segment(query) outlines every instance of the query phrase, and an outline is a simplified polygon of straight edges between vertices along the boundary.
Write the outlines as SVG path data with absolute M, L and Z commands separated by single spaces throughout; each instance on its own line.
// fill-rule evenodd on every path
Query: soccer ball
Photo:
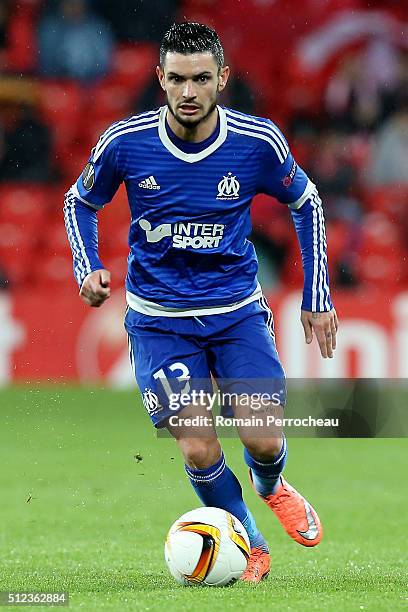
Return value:
M 214 507 L 201 507 L 184 514 L 174 522 L 168 533 L 165 544 L 165 558 L 169 571 L 178 583 L 183 585 L 200 584 L 211 586 L 224 586 L 235 582 L 243 573 L 247 566 L 247 562 L 250 555 L 250 544 L 246 530 L 237 518 L 228 512 Z

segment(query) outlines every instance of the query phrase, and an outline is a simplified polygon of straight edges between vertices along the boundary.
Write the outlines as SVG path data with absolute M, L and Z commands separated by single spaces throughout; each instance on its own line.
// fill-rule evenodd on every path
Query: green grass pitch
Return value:
M 315 549 L 305 549 L 289 539 L 274 516 L 249 489 L 240 441 L 228 438 L 223 444 L 227 459 L 243 484 L 245 497 L 271 547 L 272 567 L 269 579 L 257 587 L 240 583 L 226 588 L 181 587 L 172 581 L 163 561 L 163 543 L 168 527 L 179 515 L 200 505 L 187 481 L 174 441 L 157 438 L 135 392 L 119 392 L 93 389 L 20 387 L 0 391 L 0 590 L 70 591 L 70 610 L 156 611 L 273 610 L 377 611 L 402 609 L 408 606 L 407 569 L 408 538 L 407 485 L 407 439 L 374 440 L 290 439 L 286 477 L 317 507 L 325 529 L 324 541 Z

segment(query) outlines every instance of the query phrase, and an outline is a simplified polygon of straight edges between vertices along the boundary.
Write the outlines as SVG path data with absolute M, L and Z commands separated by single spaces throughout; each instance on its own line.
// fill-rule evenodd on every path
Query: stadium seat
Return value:
M 42 119 L 52 130 L 54 145 L 57 152 L 66 144 L 70 144 L 78 137 L 79 121 L 82 111 L 82 94 L 80 86 L 73 81 L 68 80 L 58 81 L 48 81 L 41 81 L 40 91 L 39 108 Z
M 364 193 L 364 201 L 366 209 L 370 211 L 379 211 L 389 216 L 394 214 L 399 208 L 402 203 L 405 208 L 408 204 L 408 188 L 402 185 L 385 185 L 367 189 Z
M 98 214 L 98 216 L 100 231 L 106 233 L 111 231 L 111 229 L 119 227 L 123 228 L 121 233 L 127 238 L 127 233 L 129 229 L 130 219 L 130 212 L 127 197 L 126 188 L 122 184 L 111 202 L 106 205 Z
M 7 38 L 8 44 L 6 54 L 6 66 L 9 71 L 18 73 L 31 72 L 36 68 L 37 53 L 36 34 L 36 17 L 41 8 L 41 0 L 21 0 L 17 3 L 13 3 L 13 8 L 7 30 Z
M 359 261 L 358 265 L 360 278 L 363 283 L 370 284 L 383 288 L 396 287 L 402 283 L 404 279 L 404 250 L 401 244 L 398 229 L 395 224 L 388 219 L 386 215 L 380 212 L 366 214 L 363 230 L 361 247 L 359 253 Z
M 303 281 L 304 279 L 302 263 L 299 247 L 296 240 L 296 236 L 294 236 L 294 240 L 292 240 L 290 247 L 283 266 L 281 277 L 282 282 L 286 288 L 291 289 L 303 287 Z
M 73 265 L 71 256 L 58 254 L 59 255 L 52 255 L 46 258 L 41 258 L 41 265 L 36 267 L 36 274 L 35 281 L 38 286 L 42 288 L 51 288 L 55 291 L 58 290 L 65 291 L 68 285 L 75 282 L 73 274 Z
M 129 223 L 116 224 L 109 227 L 109 224 L 102 225 L 101 222 L 99 232 L 100 238 L 101 250 L 104 249 L 105 253 L 107 253 L 111 256 L 122 256 L 126 257 L 129 251 L 128 241 Z
M 43 115 L 44 120 L 52 123 L 61 120 L 67 121 L 76 117 L 77 113 L 81 110 L 82 104 L 82 95 L 80 86 L 71 80 L 60 80 L 52 81 L 42 80 L 40 88 L 40 109 Z
M 64 178 L 63 183 L 67 189 L 74 183 L 82 172 L 90 156 L 90 149 L 92 145 L 75 143 L 68 147 L 64 148 L 64 153 L 57 159 L 59 170 Z
M 359 277 L 362 283 L 374 287 L 372 288 L 387 290 L 396 289 L 401 286 L 405 279 L 401 257 L 401 253 L 397 251 L 386 255 L 381 255 L 374 253 L 366 252 L 360 256 L 358 268 Z
M 157 63 L 158 50 L 156 46 L 148 43 L 134 43 L 130 45 L 123 44 L 117 47 L 114 52 L 113 63 L 111 74 L 111 80 L 122 83 L 133 95 L 149 81 L 154 75 L 154 67 Z
M 27 270 L 37 269 L 38 282 L 53 283 L 58 286 L 72 280 L 72 260 L 62 217 L 63 194 L 77 178 L 88 160 L 90 151 L 109 124 L 132 114 L 132 107 L 138 94 L 154 76 L 158 48 L 150 43 L 119 44 L 114 53 L 112 70 L 109 76 L 86 88 L 70 79 L 38 80 L 40 115 L 53 132 L 55 163 L 62 178 L 58 186 L 4 183 L 0 187 L 0 260 L 16 282 L 24 282 Z M 389 185 L 360 190 L 366 212 L 361 228 L 355 227 L 357 239 L 350 239 L 350 227 L 341 222 L 327 224 L 330 275 L 335 278 L 338 264 L 344 260 L 344 254 L 352 252 L 357 261 L 356 274 L 363 284 L 384 287 L 408 284 L 408 266 L 404 265 L 408 249 L 408 189 Z M 261 234 L 288 250 L 282 272 L 282 280 L 288 287 L 302 287 L 303 273 L 298 244 L 288 210 L 267 196 L 258 195 L 255 199 L 251 212 L 253 225 Z M 112 272 L 116 283 L 121 284 L 126 272 L 127 241 L 130 219 L 125 186 L 121 186 L 114 198 L 98 215 L 102 261 Z M 33 49 L 32 25 L 36 10 L 41 6 L 40 0 L 22 0 L 21 5 L 26 7 L 26 19 L 21 19 L 21 11 L 17 6 L 9 31 L 26 37 L 26 49 L 14 40 L 8 55 L 22 71 L 34 66 Z M 366 164 L 368 156 L 368 140 L 357 136 L 349 144 L 354 167 L 361 171 Z M 272 73 L 261 73 L 265 88 L 264 99 L 272 99 L 283 76 Z M 312 153 L 303 142 L 299 143 L 296 157 L 308 159 Z M 321 81 L 308 85 L 310 95 L 321 91 Z M 278 106 L 272 110 L 274 119 L 284 112 Z M 234 56 L 243 55 L 238 44 Z M 290 74 L 297 70 L 289 68 L 289 92 Z M 283 96 L 280 104 L 288 106 Z
M 285 244 L 291 240 L 293 229 L 290 214 L 286 207 L 279 203 L 274 198 L 261 194 L 255 197 L 251 209 L 251 216 L 252 226 L 265 236 L 281 244 Z
M 30 228 L 14 222 L 0 222 L 0 264 L 13 286 L 17 286 L 22 284 L 31 276 L 35 270 L 35 266 L 32 262 L 32 255 L 36 244 L 37 234 L 33 234 Z
M 383 212 L 377 212 L 375 213 L 369 213 L 365 216 L 364 223 L 362 230 L 362 236 L 363 238 L 361 252 L 367 252 L 374 253 L 382 255 L 386 255 L 395 250 L 401 250 L 398 229 L 395 225 Z
M 92 87 L 89 93 L 89 101 L 92 106 L 93 123 L 104 119 L 108 124 L 126 117 L 131 114 L 131 106 L 134 95 L 134 91 L 122 82 L 116 81 L 109 77 Z M 88 121 L 89 124 L 89 117 L 87 117 Z
M 62 213 L 60 219 L 56 219 L 53 224 L 49 225 L 41 246 L 41 249 L 45 257 L 50 256 L 71 256 L 71 253 L 63 218 L 62 219 Z
M 29 227 L 31 231 L 38 227 L 45 219 L 47 211 L 50 206 L 50 196 L 51 190 L 46 186 L 39 184 L 9 183 L 4 183 L 0 185 L 0 220 L 9 222 L 24 227 Z

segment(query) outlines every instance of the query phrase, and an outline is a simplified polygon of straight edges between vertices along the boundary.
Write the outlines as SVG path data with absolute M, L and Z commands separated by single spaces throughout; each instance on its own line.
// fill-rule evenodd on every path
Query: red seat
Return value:
M 381 212 L 370 213 L 365 216 L 364 223 L 362 230 L 362 236 L 361 253 L 373 253 L 386 256 L 392 251 L 400 248 L 400 238 L 398 228 L 386 215 Z
M 56 168 L 63 177 L 72 177 L 72 172 L 69 162 L 71 152 L 80 137 L 80 119 L 82 115 L 82 93 L 80 87 L 72 81 L 42 81 L 40 89 L 40 107 L 41 115 L 45 123 L 48 124 L 52 131 L 53 153 L 54 164 Z M 89 122 L 89 114 L 87 118 Z
M 293 224 L 289 212 L 286 207 L 279 203 L 274 198 L 261 194 L 255 197 L 251 207 L 251 219 L 253 228 L 257 231 L 261 233 L 266 237 L 281 245 L 289 243 L 293 236 Z
M 59 287 L 64 288 L 70 283 L 74 282 L 72 258 L 67 255 L 54 255 L 43 258 L 39 257 L 37 261 L 35 278 L 36 285 L 51 287 L 55 288 Z
M 110 232 L 113 227 L 121 227 L 126 240 L 129 229 L 130 221 L 130 213 L 126 189 L 124 185 L 121 185 L 111 202 L 106 205 L 100 212 L 98 216 L 101 234 L 106 234 Z
M 54 151 L 58 158 L 63 153 L 64 147 L 69 147 L 78 137 L 79 126 L 82 109 L 82 93 L 80 87 L 72 81 L 42 81 L 40 85 L 40 94 L 39 107 L 42 119 L 51 128 L 53 137 Z
M 78 146 L 81 150 L 85 150 L 89 154 L 91 150 L 96 144 L 101 136 L 109 127 L 115 121 L 122 118 L 121 116 L 101 116 L 90 122 L 84 114 L 80 119 L 78 138 Z
M 93 123 L 99 120 L 105 120 L 107 124 L 121 119 L 131 114 L 131 107 L 134 96 L 134 90 L 122 82 L 114 80 L 108 77 L 93 87 L 89 94 L 89 102 L 92 107 Z M 89 115 L 87 118 L 89 124 Z
M 282 281 L 285 286 L 290 289 L 299 288 L 303 286 L 304 277 L 300 250 L 296 240 L 296 235 L 291 244 L 288 252 L 286 256 L 282 271 Z
M 101 228 L 99 232 L 101 248 L 103 248 L 105 252 L 109 254 L 110 257 L 115 256 L 124 257 L 126 258 L 129 251 L 128 241 L 129 225 L 127 222 L 122 224 L 117 224 L 109 228 L 108 226 Z
M 0 268 L 9 282 L 11 287 L 15 288 L 24 286 L 29 284 L 32 285 L 33 281 L 33 275 L 34 271 L 31 264 L 31 260 L 29 257 L 17 256 L 9 258 L 11 259 L 4 258 L 0 252 Z
M 7 30 L 7 38 L 8 44 L 6 52 L 7 64 L 8 69 L 14 72 L 19 73 L 30 72 L 36 68 L 37 49 L 36 38 L 36 27 L 35 23 L 37 14 L 41 9 L 41 0 L 21 0 L 17 3 L 13 3 L 13 11 L 11 15 Z
M 408 187 L 397 185 L 385 185 L 366 190 L 364 194 L 364 200 L 366 209 L 375 212 L 381 212 L 389 217 L 395 215 L 402 203 L 405 209 L 408 204 Z
M 395 251 L 395 252 L 381 255 L 369 252 L 361 255 L 358 267 L 358 275 L 361 282 L 372 287 L 386 289 L 384 290 L 396 289 L 401 286 L 406 279 L 404 277 L 404 270 L 402 265 L 401 252 Z
M 382 213 L 369 213 L 366 217 L 364 222 L 362 242 L 359 254 L 359 261 L 358 265 L 359 273 L 362 282 L 386 288 L 398 286 L 402 282 L 404 273 L 403 269 L 404 257 L 404 250 L 401 243 L 398 228 Z
M 137 90 L 143 88 L 145 84 L 155 77 L 154 68 L 157 62 L 158 50 L 156 46 L 148 43 L 136 43 L 129 45 L 120 45 L 115 49 L 111 74 L 111 79 L 121 83 L 135 96 Z
M 38 237 L 38 233 L 32 232 L 30 226 L 21 224 L 14 222 L 2 221 L 0 224 L 0 250 L 20 252 L 19 251 L 30 249 L 37 243 Z
M 0 222 L 0 265 L 5 271 L 6 275 L 14 286 L 20 285 L 33 274 L 32 255 L 37 237 L 37 233 L 30 232 L 30 228 L 24 227 L 16 223 L 6 222 Z
M 68 238 L 63 219 L 61 214 L 61 218 L 48 226 L 46 235 L 45 235 L 40 249 L 44 256 L 45 257 L 52 257 L 56 256 L 71 257 L 71 253 Z
M 53 124 L 63 121 L 67 123 L 71 120 L 76 118 L 77 114 L 82 110 L 82 95 L 81 88 L 73 81 L 68 80 L 60 81 L 52 81 L 42 80 L 40 86 L 40 94 L 39 107 L 43 117 L 44 121 Z
M 57 161 L 59 169 L 64 178 L 64 183 L 67 189 L 78 179 L 88 161 L 90 155 L 90 151 L 87 147 L 78 145 L 70 148 L 64 156 L 59 157 Z
M 0 220 L 23 226 L 29 226 L 32 231 L 41 223 L 45 220 L 48 208 L 51 207 L 51 190 L 46 186 L 34 184 L 5 183 L 0 186 Z

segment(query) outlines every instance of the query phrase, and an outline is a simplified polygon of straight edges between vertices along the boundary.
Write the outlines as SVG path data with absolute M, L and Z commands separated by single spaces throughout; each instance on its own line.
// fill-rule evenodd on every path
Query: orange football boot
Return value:
M 239 580 L 256 584 L 268 577 L 270 569 L 270 557 L 269 553 L 257 547 L 253 547 L 248 561 L 247 567 Z
M 275 494 L 271 494 L 267 496 L 263 496 L 257 493 L 275 514 L 283 527 L 290 537 L 303 546 L 312 547 L 317 545 L 321 541 L 323 534 L 322 525 L 316 512 L 310 504 L 281 476 L 279 488 Z M 255 488 L 253 484 L 251 470 L 249 470 L 250 481 L 255 491 Z

